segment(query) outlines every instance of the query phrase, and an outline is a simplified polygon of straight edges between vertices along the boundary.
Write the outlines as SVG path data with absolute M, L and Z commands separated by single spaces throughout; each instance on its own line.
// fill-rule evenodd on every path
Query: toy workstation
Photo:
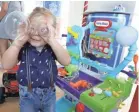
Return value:
M 137 49 L 136 43 L 138 36 L 136 29 L 130 26 L 127 26 L 129 22 L 130 15 L 129 13 L 107 12 L 90 12 L 86 13 L 87 17 L 87 25 L 83 27 L 77 26 L 68 27 L 68 32 L 67 39 L 66 43 L 67 49 L 71 57 L 71 64 L 68 66 L 62 67 L 58 69 L 58 75 L 56 84 L 62 89 L 65 93 L 64 97 L 57 101 L 56 108 L 57 112 L 116 112 L 124 106 L 123 101 L 127 99 L 131 92 L 133 83 L 135 82 L 137 77 L 134 71 L 125 71 L 124 69 L 128 64 L 130 62 L 135 58 L 137 58 L 135 54 Z M 122 54 L 124 47 L 128 47 L 128 54 L 123 59 Z

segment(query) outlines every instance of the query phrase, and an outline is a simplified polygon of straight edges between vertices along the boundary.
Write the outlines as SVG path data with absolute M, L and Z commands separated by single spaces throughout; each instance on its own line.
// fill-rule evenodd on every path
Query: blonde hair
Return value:
M 30 19 L 36 16 L 38 16 L 45 15 L 43 16 L 51 17 L 53 20 L 53 27 L 56 28 L 56 18 L 48 9 L 41 7 L 36 7 L 33 11 L 29 16 L 29 20 Z

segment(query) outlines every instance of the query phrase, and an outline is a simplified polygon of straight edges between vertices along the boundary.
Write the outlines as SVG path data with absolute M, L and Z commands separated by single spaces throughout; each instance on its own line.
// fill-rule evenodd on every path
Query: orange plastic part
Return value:
M 19 83 L 15 80 L 16 81 L 11 81 L 10 85 L 13 86 L 17 86 L 18 84 Z
M 19 65 L 16 65 L 16 66 L 9 70 L 6 70 L 6 72 L 11 73 L 16 73 L 18 71 L 19 67 Z
M 66 70 L 63 68 L 58 68 L 58 71 L 59 75 L 64 77 L 65 76 L 68 74 Z
M 138 59 L 138 55 L 134 55 L 133 61 L 135 66 L 135 74 L 137 74 L 137 67 Z
M 85 107 L 82 103 L 78 103 L 76 106 L 76 112 L 85 112 Z
M 79 88 L 78 85 L 74 84 L 76 83 L 71 82 L 69 83 L 72 88 L 78 89 Z
M 83 81 L 82 83 L 82 87 L 85 88 L 87 88 L 88 84 L 86 81 Z
M 96 95 L 92 92 L 90 92 L 89 95 L 90 96 L 92 97 Z
M 87 88 L 88 86 L 88 82 L 84 80 L 80 80 L 74 83 L 72 82 L 70 82 L 70 86 L 76 89 L 80 88 L 78 87 Z

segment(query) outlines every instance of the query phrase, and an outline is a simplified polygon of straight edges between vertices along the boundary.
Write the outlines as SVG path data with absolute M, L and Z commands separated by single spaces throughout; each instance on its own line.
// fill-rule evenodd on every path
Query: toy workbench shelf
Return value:
M 61 88 L 64 89 L 73 95 L 77 98 L 79 99 L 81 93 L 85 91 L 87 89 L 82 89 L 78 90 L 74 88 L 72 88 L 67 80 L 63 78 L 59 77 L 58 76 L 56 84 Z M 74 82 L 75 82 L 79 80 L 85 80 L 90 83 L 94 86 L 102 82 L 102 81 L 99 80 L 95 78 L 90 76 L 91 75 L 88 75 L 83 72 L 79 71 L 79 76 L 77 77 L 73 80 L 71 81 Z
M 107 88 L 111 88 L 111 91 L 121 91 L 121 94 L 117 97 L 113 96 L 109 97 L 103 99 L 103 97 L 105 97 L 104 93 L 103 93 L 100 95 L 97 94 L 94 96 L 93 97 L 89 96 L 90 91 L 91 93 L 92 88 L 88 89 L 79 89 L 79 90 L 74 88 L 70 86 L 69 82 L 65 79 L 60 77 L 58 77 L 58 79 L 56 83 L 60 88 L 67 91 L 73 96 L 78 99 L 78 101 L 83 103 L 85 106 L 90 108 L 91 109 L 86 112 L 117 112 L 118 110 L 117 105 L 118 105 L 126 99 L 127 99 L 130 94 L 132 87 L 133 80 L 131 79 L 130 78 L 128 82 L 123 83 L 118 80 L 112 78 L 108 78 L 103 82 L 98 79 L 95 78 L 83 72 L 79 71 L 79 76 L 72 80 L 74 82 L 75 80 L 75 82 L 79 80 L 85 80 L 93 85 L 93 87 L 97 87 L 103 89 L 103 90 Z M 57 112 L 65 112 L 64 110 L 68 110 L 66 112 L 73 112 L 74 108 L 76 105 L 64 97 L 57 101 Z

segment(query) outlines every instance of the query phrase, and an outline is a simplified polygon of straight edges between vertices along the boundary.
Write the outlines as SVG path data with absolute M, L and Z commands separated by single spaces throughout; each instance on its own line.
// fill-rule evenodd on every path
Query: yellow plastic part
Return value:
M 126 104 L 122 102 L 121 105 L 125 106 L 124 105 Z
M 118 97 L 120 96 L 116 91 L 112 91 L 113 96 Z
M 67 27 L 69 28 L 67 29 L 69 34 L 71 34 L 76 40 L 78 37 L 78 33 L 74 32 L 71 27 Z
M 104 90 L 111 90 L 111 87 L 107 87 L 109 88 L 105 88 Z
M 122 106 L 120 105 L 119 104 L 118 109 L 122 109 Z
M 121 91 L 116 92 L 120 94 L 123 92 Z
M 125 104 L 122 102 L 118 105 L 118 109 L 122 109 Z

